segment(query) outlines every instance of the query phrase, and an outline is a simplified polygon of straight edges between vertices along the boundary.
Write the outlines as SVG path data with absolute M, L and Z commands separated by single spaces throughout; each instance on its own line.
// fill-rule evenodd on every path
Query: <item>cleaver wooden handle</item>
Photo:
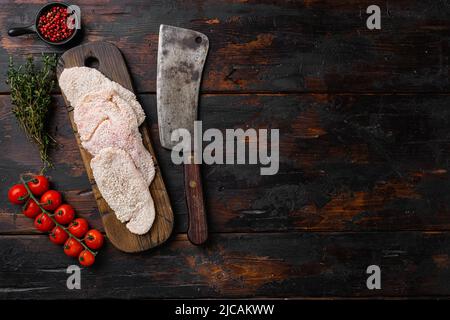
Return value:
M 191 163 L 193 164 L 184 164 L 184 170 L 185 192 L 188 211 L 188 228 L 187 232 L 188 238 L 194 245 L 202 245 L 207 239 L 208 235 L 206 213 L 204 204 L 203 193 L 200 170 L 200 165 Z

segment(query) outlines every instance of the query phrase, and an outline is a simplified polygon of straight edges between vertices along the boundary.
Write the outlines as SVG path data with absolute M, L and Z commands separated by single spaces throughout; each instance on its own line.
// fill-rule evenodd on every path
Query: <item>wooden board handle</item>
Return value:
M 191 163 L 193 164 L 184 164 L 184 170 L 185 192 L 188 211 L 188 227 L 187 234 L 190 241 L 196 245 L 200 245 L 206 242 L 208 235 L 206 215 L 204 204 L 203 193 L 200 170 L 200 165 Z

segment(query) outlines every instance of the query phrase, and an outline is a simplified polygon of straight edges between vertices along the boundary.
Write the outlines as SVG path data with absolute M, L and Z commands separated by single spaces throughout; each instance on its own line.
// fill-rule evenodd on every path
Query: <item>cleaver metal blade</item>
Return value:
M 194 122 L 197 118 L 198 97 L 202 73 L 209 46 L 208 38 L 202 33 L 187 29 L 166 25 L 161 25 L 159 35 L 157 70 L 157 108 L 159 127 L 160 141 L 164 148 L 172 149 L 176 143 L 171 141 L 171 135 L 173 131 L 182 128 L 188 129 L 193 138 Z
M 165 25 L 160 25 L 157 66 L 157 108 L 160 138 L 161 144 L 164 148 L 171 149 L 177 144 L 171 141 L 172 132 L 181 128 L 186 129 L 190 132 L 192 142 L 194 138 L 194 122 L 197 118 L 197 111 L 199 91 L 202 73 L 209 46 L 208 38 L 204 34 L 191 30 Z M 200 170 L 200 166 L 192 161 L 195 156 L 192 149 L 188 155 L 192 162 L 184 165 L 184 184 L 188 215 L 188 227 L 187 234 L 190 241 L 197 245 L 203 244 L 207 239 L 208 233 Z

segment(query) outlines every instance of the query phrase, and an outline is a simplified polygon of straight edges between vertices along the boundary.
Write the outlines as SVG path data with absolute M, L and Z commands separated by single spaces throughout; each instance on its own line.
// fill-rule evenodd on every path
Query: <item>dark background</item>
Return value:
M 81 8 L 85 42 L 103 40 L 116 44 L 124 54 L 152 131 L 153 140 L 175 213 L 175 229 L 172 237 L 161 247 L 139 254 L 123 254 L 108 243 L 92 269 L 82 269 L 82 290 L 67 290 L 65 268 L 76 261 L 67 257 L 44 236 L 35 231 L 30 220 L 18 213 L 18 208 L 6 203 L 7 188 L 17 181 L 20 173 L 40 170 L 41 165 L 37 151 L 20 130 L 12 114 L 8 86 L 4 83 L 9 55 L 21 64 L 27 54 L 61 51 L 44 44 L 34 36 L 9 38 L 6 33 L 10 26 L 31 24 L 36 12 L 45 1 L 0 1 L 0 263 L 0 298 L 103 298 L 328 297 L 438 297 L 450 295 L 450 217 L 449 206 L 450 96 L 449 69 L 450 3 L 446 1 L 253 1 L 249 0 L 169 1 L 75 1 Z M 210 51 L 205 68 L 200 101 L 200 115 L 204 128 L 280 128 L 280 172 L 274 176 L 260 176 L 257 165 L 224 165 L 202 166 L 211 240 L 205 247 L 194 247 L 186 238 L 186 209 L 181 168 L 170 163 L 170 153 L 159 146 L 155 98 L 158 28 L 161 23 L 196 29 L 210 38 Z M 103 228 L 61 96 L 56 92 L 51 127 L 60 147 L 51 154 L 56 166 L 49 174 L 56 188 L 62 190 L 67 201 L 96 228 Z M 365 9 L 373 3 L 382 8 L 382 30 L 367 30 Z M 367 290 L 365 269 L 372 264 L 380 265 L 382 272 L 382 290 Z

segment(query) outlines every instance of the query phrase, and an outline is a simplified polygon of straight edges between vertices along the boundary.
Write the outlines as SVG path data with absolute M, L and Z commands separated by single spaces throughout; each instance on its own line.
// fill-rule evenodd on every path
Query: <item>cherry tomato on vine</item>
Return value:
M 73 235 L 78 238 L 82 238 L 86 233 L 88 231 L 89 227 L 87 220 L 83 218 L 77 218 L 71 222 L 68 228 L 69 232 Z
M 63 204 L 57 208 L 56 209 L 54 213 L 54 217 L 58 223 L 65 225 L 69 224 L 74 218 L 75 216 L 75 212 L 72 206 L 68 204 Z
M 26 199 L 29 197 L 28 192 L 23 184 L 16 184 L 9 189 L 8 194 L 8 198 L 11 203 L 16 204 L 21 204 L 25 203 Z
M 39 206 L 33 199 L 29 199 L 29 200 L 25 205 L 23 210 L 23 214 L 26 216 L 30 218 L 34 218 L 42 211 Z
M 78 258 L 79 261 L 81 265 L 86 266 L 91 266 L 95 261 L 95 257 L 90 251 L 86 250 L 85 250 L 81 252 Z
M 40 200 L 41 205 L 45 210 L 52 211 L 54 210 L 60 206 L 62 202 L 62 198 L 61 194 L 57 191 L 53 190 L 47 190 L 42 196 Z
M 82 250 L 83 252 L 83 247 L 78 241 L 73 238 L 69 238 L 65 243 L 64 246 L 64 250 L 65 254 L 71 257 L 78 257 L 81 252 Z
M 26 184 L 35 197 L 36 196 L 40 196 L 44 193 L 49 189 L 49 182 L 47 178 L 45 176 L 41 175 L 37 175 L 32 177 L 34 178 Z
M 85 244 L 90 248 L 96 250 L 102 247 L 104 242 L 104 237 L 98 230 L 92 229 L 86 233 L 84 240 Z
M 49 235 L 50 241 L 56 244 L 62 245 L 63 244 L 66 242 L 69 236 L 66 231 L 62 228 L 58 226 L 55 226 Z
M 42 213 L 37 216 L 36 217 L 34 223 L 35 227 L 40 231 L 45 232 L 50 231 L 55 225 L 54 223 L 48 215 L 44 213 Z

